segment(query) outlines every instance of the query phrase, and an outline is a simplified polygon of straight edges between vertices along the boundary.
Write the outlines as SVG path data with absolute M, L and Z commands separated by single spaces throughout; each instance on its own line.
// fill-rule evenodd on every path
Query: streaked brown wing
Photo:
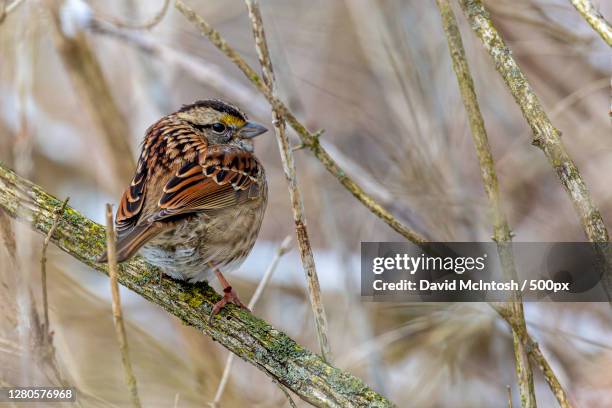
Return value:
M 117 258 L 118 262 L 122 262 L 131 256 L 142 244 L 144 238 L 150 237 L 155 230 L 148 227 L 139 226 L 138 224 L 145 202 L 147 171 L 145 161 L 141 158 L 135 175 L 130 185 L 123 194 L 119 203 L 115 219 L 115 226 L 117 234 Z M 99 262 L 107 262 L 108 258 L 106 250 L 97 260 Z
M 211 146 L 201 155 L 183 165 L 165 184 L 162 195 L 157 204 L 157 211 L 143 210 L 146 193 L 146 171 L 140 163 L 136 176 L 122 197 L 117 214 L 116 223 L 118 236 L 117 245 L 117 257 L 119 262 L 129 259 L 139 248 L 156 235 L 171 225 L 171 221 L 175 221 L 177 216 L 186 215 L 202 211 L 226 208 L 243 203 L 250 198 L 258 197 L 260 192 L 259 177 L 262 168 L 253 155 L 236 147 L 228 146 Z M 102 262 L 106 261 L 106 253 L 98 260 Z
M 117 232 L 119 236 L 124 232 L 136 226 L 145 202 L 146 187 L 147 171 L 145 162 L 140 160 L 136 173 L 130 185 L 123 194 L 118 206 L 115 222 Z
M 208 210 L 225 208 L 240 204 L 252 197 L 256 197 L 260 188 L 258 178 L 261 168 L 258 162 L 252 154 L 232 146 L 210 146 L 200 159 L 189 162 L 182 166 L 172 178 L 168 181 L 163 190 L 163 194 L 158 203 L 159 212 L 146 220 L 150 222 L 161 221 L 173 216 Z
M 140 225 L 145 214 L 151 214 L 151 205 L 157 202 L 157 197 L 147 197 L 147 188 L 151 188 L 153 173 L 164 174 L 171 166 L 176 157 L 180 155 L 186 158 L 197 158 L 199 153 L 206 151 L 207 143 L 194 133 L 192 128 L 169 117 L 164 117 L 149 128 L 144 141 L 138 163 L 136 173 L 130 185 L 121 198 L 116 217 L 116 225 L 119 242 L 124 234 L 131 233 L 133 228 Z M 153 208 L 153 212 L 157 211 Z

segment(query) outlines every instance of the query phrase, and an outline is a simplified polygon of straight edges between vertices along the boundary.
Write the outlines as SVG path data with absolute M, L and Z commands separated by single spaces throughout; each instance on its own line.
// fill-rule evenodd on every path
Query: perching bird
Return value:
M 249 254 L 256 240 L 263 218 L 267 202 L 267 185 L 263 167 L 254 154 L 252 138 L 268 131 L 264 126 L 248 120 L 245 114 L 230 104 L 217 100 L 203 100 L 184 106 L 176 112 L 162 118 L 147 130 L 133 180 L 122 196 L 117 212 L 115 223 L 117 232 L 117 256 L 119 263 L 139 252 L 148 261 L 173 278 L 193 282 L 207 280 L 214 272 L 224 288 L 224 297 L 214 306 L 211 318 L 228 302 L 244 307 L 219 269 L 230 270 L 237 268 Z M 107 258 L 106 252 L 99 260 L 104 263 Z

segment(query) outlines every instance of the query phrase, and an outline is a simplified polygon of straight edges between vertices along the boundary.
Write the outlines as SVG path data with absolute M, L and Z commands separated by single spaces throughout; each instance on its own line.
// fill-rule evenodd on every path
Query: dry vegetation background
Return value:
M 281 96 L 311 129 L 326 129 L 321 141 L 347 170 L 399 217 L 431 239 L 442 241 L 490 240 L 491 232 L 478 164 L 434 0 L 393 1 L 389 0 L 299 1 L 265 0 L 262 7 Z M 195 31 L 172 6 L 157 27 L 139 32 L 117 28 L 133 40 L 82 28 L 101 64 L 113 98 L 129 128 L 124 137 L 132 152 L 110 144 L 73 85 L 60 56 L 47 6 L 53 2 L 26 0 L 0 24 L 0 160 L 60 198 L 70 197 L 70 205 L 104 224 L 104 202 L 116 203 L 129 179 L 117 177 L 115 162 L 135 157 L 145 129 L 159 117 L 197 99 L 220 98 L 237 102 L 251 117 L 271 127 L 269 107 L 232 64 Z M 330 328 L 330 339 L 336 366 L 354 373 L 402 407 L 507 407 L 507 386 L 516 384 L 510 332 L 488 306 L 477 304 L 434 304 L 400 305 L 359 303 L 359 242 L 404 240 L 348 194 L 305 149 L 296 152 L 298 171 Z M 608 226 L 612 226 L 612 135 L 610 123 L 610 50 L 566 0 L 488 0 L 486 4 L 576 162 Z M 498 171 L 502 196 L 516 241 L 583 241 L 583 233 L 567 196 L 541 152 L 530 144 L 530 130 L 479 42 L 457 12 Z M 50 318 L 59 365 L 69 381 L 90 394 L 83 406 L 127 406 L 129 402 L 113 327 L 107 279 L 50 246 L 48 263 Z M 213 399 L 228 352 L 143 299 L 122 290 L 128 340 L 144 406 L 202 406 Z M 612 407 L 612 324 L 609 306 L 602 304 L 526 304 L 526 321 L 577 407 Z M 0 384 L 50 381 L 27 362 L 28 316 L 19 311 L 40 307 L 40 237 L 15 224 L 16 250 L 6 238 L 0 248 Z M 248 299 L 282 238 L 294 232 L 287 190 L 275 138 L 270 132 L 256 140 L 256 150 L 269 175 L 270 201 L 259 240 L 247 262 L 231 278 L 244 299 Z M 300 259 L 294 250 L 282 260 L 255 312 L 312 350 L 318 350 Z M 246 363 L 237 361 L 220 405 L 224 407 L 287 407 L 286 397 L 268 378 Z M 258 66 L 251 31 L 243 1 L 195 1 L 188 2 L 228 39 L 248 61 Z M 162 7 L 162 1 L 94 0 L 87 2 L 99 20 L 135 22 L 149 20 Z M 63 31 L 68 34 L 80 31 L 78 1 L 71 0 L 63 10 Z M 536 390 L 540 407 L 556 406 L 554 398 L 536 370 Z M 166 51 L 158 56 L 138 49 L 133 38 L 150 40 Z M 225 81 L 204 80 L 193 72 L 203 68 L 219 73 Z M 612 16 L 612 2 L 594 1 L 609 20 Z M 0 217 L 1 229 L 8 230 L 8 221 Z

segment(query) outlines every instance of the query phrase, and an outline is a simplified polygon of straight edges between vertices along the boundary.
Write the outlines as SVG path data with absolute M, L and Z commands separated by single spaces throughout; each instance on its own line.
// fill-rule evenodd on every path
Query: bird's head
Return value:
M 183 106 L 176 114 L 178 118 L 186 122 L 203 135 L 211 145 L 229 144 L 234 145 L 248 152 L 253 152 L 253 147 L 252 138 L 266 132 L 267 128 L 260 124 L 253 121 L 249 121 L 244 113 L 234 106 L 219 100 L 202 100 L 189 105 Z

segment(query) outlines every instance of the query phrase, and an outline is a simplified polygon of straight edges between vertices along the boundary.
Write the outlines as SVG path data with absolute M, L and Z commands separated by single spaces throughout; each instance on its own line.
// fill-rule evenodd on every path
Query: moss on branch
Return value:
M 225 307 L 210 326 L 207 322 L 212 306 L 221 297 L 205 283 L 190 284 L 165 278 L 158 284 L 158 270 L 139 257 L 119 265 L 118 282 L 178 317 L 184 322 L 200 330 L 238 356 L 288 388 L 301 398 L 318 407 L 390 407 L 394 405 L 384 397 L 372 390 L 357 377 L 327 364 L 319 357 L 298 344 L 286 335 L 250 313 L 232 306 Z M 16 220 L 29 224 L 34 230 L 46 236 L 53 223 L 55 212 L 64 203 L 46 192 L 40 187 L 20 177 L 0 162 L 0 209 Z M 105 250 L 105 229 L 71 207 L 67 207 L 51 241 L 64 251 L 85 264 L 108 275 L 107 264 L 99 264 L 94 261 Z

